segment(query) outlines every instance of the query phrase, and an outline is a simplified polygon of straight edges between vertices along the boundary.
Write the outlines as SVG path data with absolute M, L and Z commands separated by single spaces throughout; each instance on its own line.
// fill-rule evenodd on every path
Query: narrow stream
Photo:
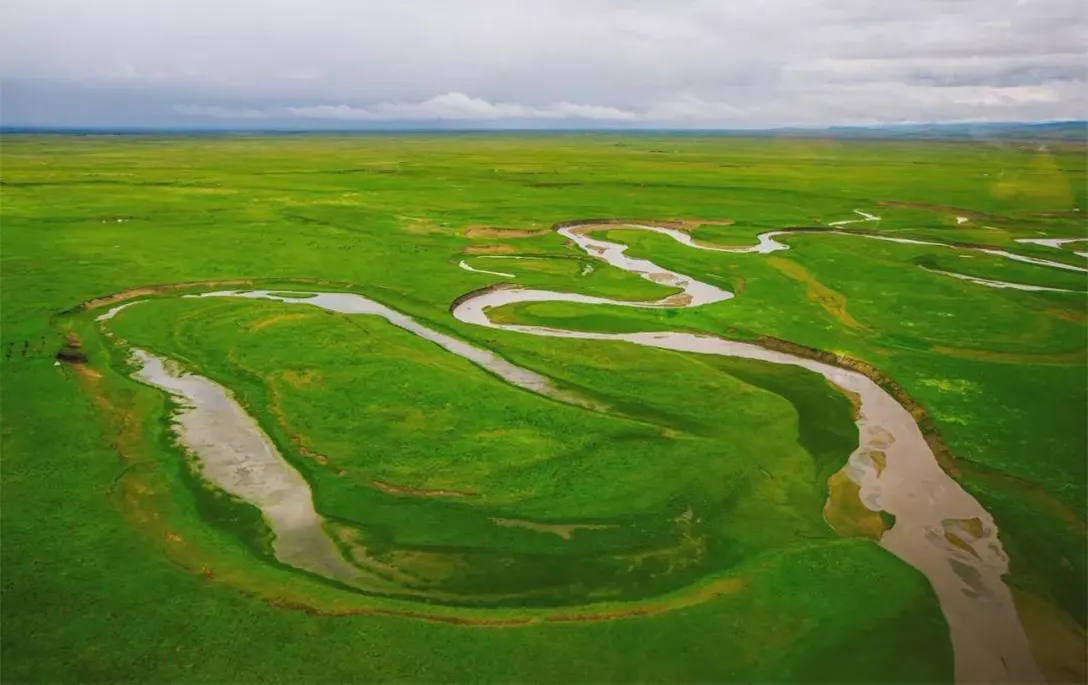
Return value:
M 767 232 L 753 248 L 710 248 L 695 243 L 686 233 L 653 226 L 583 225 L 558 230 L 592 257 L 656 283 L 684 291 L 654 302 L 628 302 L 578 294 L 509 287 L 484 290 L 462 299 L 451 311 L 460 322 L 537 336 L 617 341 L 666 350 L 744 358 L 806 368 L 860 398 L 858 447 L 850 456 L 842 472 L 860 486 L 860 496 L 867 508 L 892 514 L 896 521 L 880 540 L 882 546 L 924 574 L 933 586 L 951 631 L 957 682 L 1027 683 L 1044 681 L 1035 663 L 1010 592 L 1002 578 L 1009 566 L 992 516 L 941 469 L 912 415 L 888 393 L 861 373 L 779 351 L 705 335 L 671 332 L 612 334 L 493 323 L 487 310 L 515 303 L 561 301 L 610 306 L 654 308 L 698 306 L 728 300 L 735 294 L 641 259 L 625 256 L 626 246 L 589 236 L 595 230 L 622 228 L 661 232 L 693 248 L 765 253 L 788 248 L 772 238 L 785 232 Z M 305 480 L 278 454 L 268 438 L 221 385 L 173 367 L 171 363 L 142 350 L 133 350 L 133 359 L 141 366 L 135 376 L 186 401 L 176 419 L 179 438 L 202 460 L 205 478 L 261 508 L 276 535 L 275 552 L 280 561 L 348 583 L 360 571 L 342 558 L 323 527 Z M 568 403 L 590 408 L 588 400 L 556 388 L 547 378 L 507 362 L 499 356 L 423 326 L 400 312 L 353 293 L 306 293 L 302 296 L 260 290 L 211 292 L 186 297 L 241 297 L 313 306 L 333 312 L 379 316 L 470 361 L 514 385 Z M 1033 259 L 1059 269 L 1075 266 Z M 885 238 L 897 242 L 928 243 L 906 239 Z M 107 319 L 120 310 L 120 306 L 99 318 Z
M 977 284 L 993 288 L 1004 289 L 1011 289 L 1032 292 L 1053 292 L 1076 293 L 1083 294 L 1085 292 L 1061 288 L 1058 288 L 1028 284 L 986 279 L 949 271 L 924 267 L 920 267 L 931 273 L 944 275 Z
M 595 224 L 586 226 L 569 228 L 582 230 L 619 229 L 626 228 L 644 230 L 666 235 L 685 245 L 703 250 L 738 253 L 758 253 L 762 254 L 790 249 L 788 245 L 774 239 L 779 236 L 798 235 L 832 235 L 849 236 L 897 243 L 946 248 L 961 251 L 978 252 L 1019 262 L 1088 274 L 1088 268 L 1056 261 L 1022 255 L 994 248 L 957 246 L 939 242 L 892 236 L 840 231 L 801 231 L 779 230 L 762 233 L 757 236 L 758 243 L 754 246 L 740 247 L 711 245 L 694 240 L 688 233 L 665 227 L 633 224 L 623 225 L 605 225 Z M 568 229 L 563 229 L 559 232 L 568 231 L 565 235 L 570 237 Z
M 1025 244 L 1035 244 L 1060 249 L 1062 245 L 1071 243 L 1087 241 L 1088 238 L 1027 238 L 1015 239 L 1015 242 Z

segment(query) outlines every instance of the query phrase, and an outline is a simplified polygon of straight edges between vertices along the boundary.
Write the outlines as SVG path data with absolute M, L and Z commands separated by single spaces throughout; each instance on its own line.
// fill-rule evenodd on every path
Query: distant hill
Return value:
M 1088 141 L 1088 121 L 1071 121 L 1036 123 L 1010 122 L 993 123 L 913 124 L 873 126 L 790 127 L 755 129 L 703 129 L 658 127 L 644 128 L 628 125 L 593 128 L 570 126 L 555 126 L 525 125 L 513 127 L 497 126 L 487 122 L 390 122 L 349 127 L 318 126 L 301 128 L 297 126 L 240 128 L 233 126 L 199 128 L 185 127 L 139 127 L 105 128 L 15 126 L 0 126 L 0 134 L 135 135 L 183 135 L 308 134 L 485 133 L 491 132 L 544 134 L 551 133 L 601 133 L 687 135 L 715 135 L 741 137 L 827 137 L 845 139 L 961 140 L 968 139 L 1046 140 L 1053 141 Z
M 817 129 L 790 128 L 776 130 L 777 135 L 798 136 L 809 136 L 817 134 L 838 138 L 883 139 L 989 139 L 995 138 L 1033 140 L 1088 140 L 1088 121 L 1066 121 L 1039 123 L 1015 123 L 916 124 L 866 127 L 839 126 Z

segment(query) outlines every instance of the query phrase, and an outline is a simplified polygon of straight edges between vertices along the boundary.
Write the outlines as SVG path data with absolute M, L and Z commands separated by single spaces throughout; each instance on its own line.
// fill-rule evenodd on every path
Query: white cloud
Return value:
M 197 117 L 207 117 L 221 119 L 261 119 L 269 117 L 269 112 L 256 109 L 246 109 L 215 106 L 189 105 L 174 105 L 173 110 L 179 114 Z
M 421 102 L 383 102 L 361 107 L 325 104 L 279 107 L 261 109 L 198 105 L 194 104 L 175 105 L 172 111 L 188 116 L 221 119 L 260 119 L 289 117 L 293 118 L 350 121 L 431 121 L 435 120 L 462 121 L 545 120 L 635 121 L 637 114 L 617 108 L 564 102 L 541 106 L 502 102 L 494 103 L 460 93 L 446 93 Z
M 404 102 L 382 102 L 364 107 L 352 107 L 345 105 L 324 105 L 286 108 L 286 112 L 293 116 L 306 118 L 374 121 L 389 120 L 417 121 L 422 120 L 461 120 L 484 121 L 532 119 L 552 120 L 557 119 L 583 119 L 609 121 L 634 120 L 635 114 L 615 108 L 564 102 L 538 107 L 521 104 L 503 102 L 493 103 L 483 99 L 470 97 L 461 93 L 451 92 L 418 103 Z
M 692 94 L 679 95 L 637 110 L 585 104 L 561 103 L 539 106 L 507 102 L 494 103 L 460 93 L 448 93 L 417 102 L 380 102 L 361 106 L 314 104 L 259 109 L 177 104 L 173 111 L 186 116 L 226 120 L 274 119 L 279 120 L 317 120 L 351 122 L 437 121 L 482 123 L 539 121 L 546 122 L 572 121 L 659 126 L 718 127 L 772 125 L 820 125 L 828 123 L 827 112 L 834 114 L 833 123 L 850 124 L 933 121 L 942 122 L 985 120 L 980 111 L 1003 118 L 1045 118 L 1055 103 L 1088 109 L 1088 90 L 1085 83 L 1056 81 L 1033 86 L 956 86 L 936 87 L 893 81 L 879 81 L 871 83 L 840 84 L 816 90 L 800 87 L 782 89 L 774 100 L 740 105 L 725 101 L 704 100 Z
M 341 105 L 311 105 L 307 106 L 300 106 L 286 107 L 283 111 L 290 116 L 302 118 L 325 119 L 349 121 L 354 120 L 374 120 L 378 118 L 375 114 L 364 108 Z

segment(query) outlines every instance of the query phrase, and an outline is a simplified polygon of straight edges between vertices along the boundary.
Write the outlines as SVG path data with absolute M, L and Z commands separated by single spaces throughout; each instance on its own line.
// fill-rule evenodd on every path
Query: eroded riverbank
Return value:
M 859 486 L 859 495 L 867 508 L 893 515 L 896 523 L 880 539 L 881 545 L 926 575 L 938 596 L 949 627 L 956 656 L 958 682 L 1042 682 L 1010 592 L 1001 577 L 1008 572 L 1008 564 L 992 516 L 943 471 L 912 414 L 892 396 L 863 374 L 779 351 L 710 336 L 668 332 L 621 334 L 590 333 L 533 326 L 493 324 L 487 310 L 522 302 L 572 301 L 568 294 L 526 289 L 503 288 L 485 291 L 457 303 L 452 315 L 467 323 L 540 336 L 623 341 L 639 345 L 685 352 L 747 358 L 797 366 L 819 373 L 836 386 L 859 397 L 859 447 L 849 458 L 843 473 Z M 589 237 L 588 233 L 600 225 L 566 226 L 559 231 L 588 253 L 612 265 L 646 277 L 658 269 L 653 263 L 624 256 L 625 246 Z M 693 306 L 732 297 L 707 284 L 689 285 L 693 279 L 668 271 L 670 285 L 684 288 L 687 302 L 674 295 L 674 306 Z M 662 302 L 638 303 L 615 301 L 602 303 L 624 306 L 670 306 Z M 672 229 L 630 226 L 668 234 L 688 245 Z

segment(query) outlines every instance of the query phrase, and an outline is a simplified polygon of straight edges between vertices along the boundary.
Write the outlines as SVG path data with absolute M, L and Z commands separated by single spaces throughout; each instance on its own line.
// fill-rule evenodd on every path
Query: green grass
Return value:
M 950 679 L 951 655 L 942 617 L 925 579 L 871 542 L 837 539 L 821 518 L 827 476 L 840 468 L 856 439 L 847 400 L 813 373 L 744 361 L 704 358 L 593 341 L 549 340 L 462 325 L 447 314 L 453 298 L 497 281 L 625 299 L 657 299 L 670 291 L 589 259 L 554 233 L 515 239 L 465 237 L 468 225 L 538 228 L 577 218 L 735 219 L 733 226 L 702 226 L 697 238 L 746 245 L 762 230 L 855 218 L 854 208 L 882 215 L 882 221 L 847 226 L 913 237 L 986 244 L 1076 264 L 1075 254 L 1012 242 L 1017 237 L 1084 235 L 1083 219 L 1036 216 L 1086 206 L 1083 146 L 852 142 L 573 134 L 544 136 L 436 136 L 125 138 L 8 136 L 4 141 L 0 273 L 4 635 L 0 668 L 5 681 L 644 681 L 918 682 Z M 1000 291 L 924 272 L 918 262 L 982 277 L 1084 289 L 1084 276 L 947 250 L 836 236 L 798 235 L 775 257 L 698 252 L 656 235 L 616 230 L 632 254 L 741 293 L 737 299 L 693 310 L 640 310 L 547 303 L 500 309 L 501 319 L 588 330 L 692 330 L 747 340 L 766 334 L 865 360 L 892 377 L 927 408 L 962 468 L 961 482 L 994 515 L 1013 563 L 1009 582 L 1084 628 L 1085 567 L 1085 299 L 1077 295 Z M 55 316 L 87 299 L 148 284 L 264 278 L 260 286 L 306 292 L 316 277 L 365 294 L 439 329 L 489 348 L 609 407 L 602 413 L 573 408 L 510 387 L 464 361 L 372 317 L 332 315 L 300 305 L 163 297 L 121 313 L 110 325 L 125 339 L 174 358 L 229 387 L 312 485 L 319 511 L 360 533 L 388 561 L 407 551 L 472 562 L 427 592 L 455 593 L 468 608 L 361 595 L 270 562 L 265 531 L 252 510 L 204 487 L 170 440 L 163 396 L 126 378 L 124 359 L 98 336 L 89 316 Z M 381 615 L 313 615 L 288 607 L 302 604 L 329 612 L 422 610 L 436 615 L 509 618 L 578 605 L 590 598 L 610 612 L 632 606 L 675 607 L 641 618 L 484 628 Z M 98 380 L 82 380 L 51 360 L 68 325 L 79 332 Z M 617 524 L 617 528 L 575 532 L 570 538 L 492 524 L 493 517 Z M 372 482 L 481 493 L 465 499 L 422 499 L 381 493 Z M 613 560 L 649 553 L 677 562 L 636 578 Z M 489 608 L 476 597 L 497 588 L 525 594 L 526 600 Z M 489 246 L 535 257 L 512 261 L 462 253 Z M 721 596 L 688 601 L 714 582 L 731 583 Z M 671 521 L 690 507 L 699 518 L 692 532 Z M 1054 623 L 1028 623 L 1032 640 L 1046 641 Z M 457 269 L 461 259 L 478 268 L 517 274 L 511 279 Z M 933 209 L 882 205 L 886 201 L 926 203 Z
M 109 327 L 131 343 L 183 361 L 233 390 L 313 484 L 318 511 L 360 532 L 368 549 L 380 544 L 384 564 L 397 551 L 425 552 L 452 574 L 443 583 L 468 597 L 503 591 L 530 592 L 547 586 L 552 601 L 571 601 L 570 593 L 636 598 L 674 588 L 704 574 L 726 570 L 763 551 L 833 536 L 818 515 L 827 496 L 826 480 L 857 443 L 847 401 L 816 374 L 752 362 L 711 364 L 676 353 L 643 351 L 621 344 L 563 343 L 574 362 L 551 371 L 559 382 L 608 406 L 605 414 L 562 405 L 501 383 L 477 367 L 374 317 L 331 315 L 323 311 L 265 302 L 190 299 L 157 301 L 122 311 Z M 495 526 L 492 518 L 609 526 L 603 530 L 577 530 L 570 541 L 528 529 Z M 374 480 L 411 488 L 474 493 L 464 499 L 405 498 L 375 490 Z M 714 396 L 715 402 L 692 404 L 691 397 Z M 690 508 L 696 521 L 676 521 Z

